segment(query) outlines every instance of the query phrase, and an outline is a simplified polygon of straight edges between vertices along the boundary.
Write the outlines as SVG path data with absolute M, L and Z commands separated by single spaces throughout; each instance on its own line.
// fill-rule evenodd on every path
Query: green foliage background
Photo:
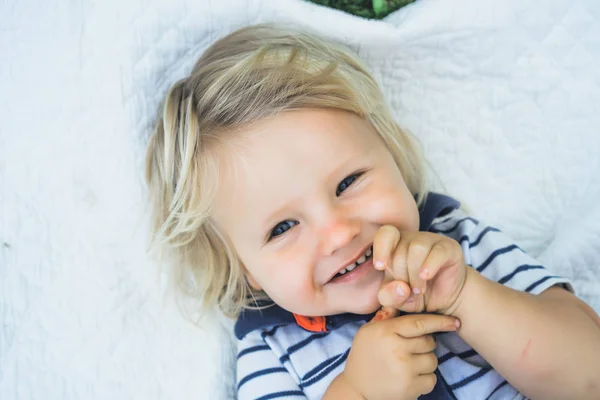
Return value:
M 307 0 L 314 3 L 345 11 L 346 12 L 362 17 L 372 19 L 379 19 L 383 18 L 392 12 L 416 0 Z

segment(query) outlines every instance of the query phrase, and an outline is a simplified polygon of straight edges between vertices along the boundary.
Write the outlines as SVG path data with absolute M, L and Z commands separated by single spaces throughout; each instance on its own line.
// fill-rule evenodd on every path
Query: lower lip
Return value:
M 340 283 L 346 283 L 354 281 L 360 279 L 371 271 L 374 270 L 372 261 L 372 257 L 363 263 L 356 267 L 351 271 L 344 274 L 336 277 L 329 282 L 333 284 Z

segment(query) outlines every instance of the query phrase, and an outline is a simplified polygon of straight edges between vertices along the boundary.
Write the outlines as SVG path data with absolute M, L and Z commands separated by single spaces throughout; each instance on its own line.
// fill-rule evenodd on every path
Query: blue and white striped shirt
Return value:
M 320 399 L 333 379 L 342 372 L 354 337 L 358 329 L 374 315 L 363 316 L 350 314 L 327 317 L 327 332 L 311 332 L 299 327 L 293 315 L 277 306 L 260 310 L 245 310 L 236 323 L 235 332 L 238 339 L 237 374 L 238 400 L 297 399 Z M 561 284 L 570 289 L 568 280 L 554 275 L 525 253 L 504 234 L 496 228 L 482 224 L 459 209 L 460 204 L 447 196 L 430 193 L 420 211 L 421 229 L 445 235 L 458 241 L 462 247 L 466 264 L 475 269 L 487 278 L 517 290 L 537 294 L 557 284 Z M 438 383 L 434 392 L 420 399 L 518 399 L 523 397 L 478 354 L 455 333 L 437 334 Z

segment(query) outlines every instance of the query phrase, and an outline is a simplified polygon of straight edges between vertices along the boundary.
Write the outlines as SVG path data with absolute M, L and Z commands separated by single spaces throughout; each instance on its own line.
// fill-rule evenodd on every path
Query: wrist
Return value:
M 361 394 L 351 385 L 343 371 L 332 381 L 327 390 L 322 400 L 335 400 L 339 399 L 348 400 L 366 400 L 366 398 Z
M 482 284 L 481 280 L 481 276 L 474 268 L 467 266 L 465 273 L 465 279 L 461 288 L 457 296 L 451 305 L 443 311 L 443 314 L 456 317 L 462 320 L 463 312 L 465 305 L 471 300 L 467 300 L 473 292 L 474 287 Z

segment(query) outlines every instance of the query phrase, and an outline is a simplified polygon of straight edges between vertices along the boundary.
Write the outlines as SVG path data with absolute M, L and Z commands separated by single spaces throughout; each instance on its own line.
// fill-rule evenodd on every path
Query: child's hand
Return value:
M 445 236 L 427 232 L 399 232 L 395 227 L 387 225 L 380 228 L 375 237 L 373 247 L 373 257 L 375 269 L 386 270 L 386 281 L 394 280 L 383 285 L 379 293 L 379 300 L 384 307 L 394 307 L 406 312 L 435 312 L 451 315 L 457 299 L 465 283 L 466 271 L 462 250 L 458 242 Z
M 452 317 L 432 314 L 412 314 L 365 324 L 359 330 L 354 339 L 345 368 L 339 378 L 347 385 L 351 386 L 354 392 L 369 400 L 387 399 L 406 400 L 414 400 L 419 396 L 433 391 L 436 381 L 435 370 L 438 364 L 434 351 L 436 346 L 432 333 L 443 331 L 453 331 L 457 329 L 457 319 Z

